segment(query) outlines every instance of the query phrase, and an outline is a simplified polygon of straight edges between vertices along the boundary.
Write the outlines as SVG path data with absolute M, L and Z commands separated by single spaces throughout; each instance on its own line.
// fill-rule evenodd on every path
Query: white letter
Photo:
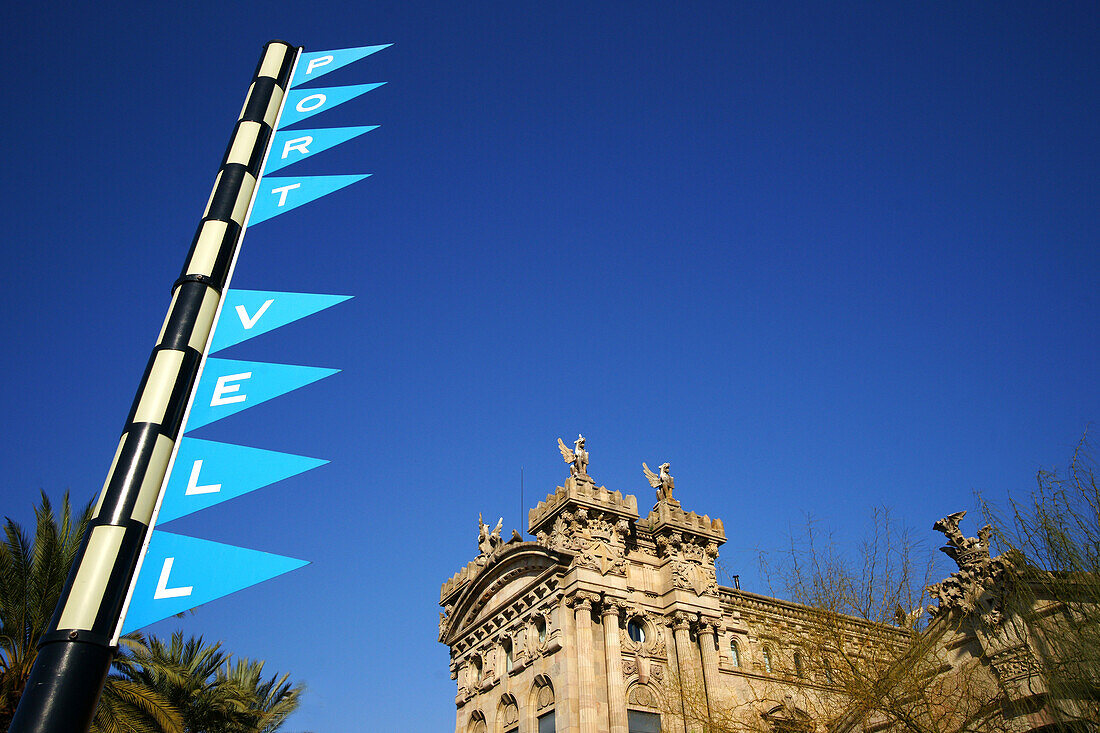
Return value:
M 304 155 L 308 155 L 307 146 L 313 143 L 313 137 L 309 136 L 302 137 L 293 139 L 286 141 L 282 155 L 282 159 L 286 159 L 291 150 L 296 150 L 300 152 Z
M 220 491 L 222 484 L 215 484 L 200 486 L 198 484 L 199 476 L 203 462 L 201 459 L 194 462 L 185 495 L 190 495 L 216 493 Z
M 320 93 L 304 97 L 295 107 L 298 112 L 306 112 L 316 110 L 327 102 L 327 96 Z M 307 101 L 316 99 L 318 101 L 310 106 L 306 106 Z
M 229 394 L 239 391 L 242 385 L 238 384 L 227 384 L 227 382 L 248 379 L 253 375 L 250 371 L 245 373 L 235 374 L 218 377 L 212 399 L 210 405 L 211 407 L 242 402 L 246 401 L 246 395 L 243 394 L 231 397 L 223 396 Z
M 311 60 L 307 66 L 306 75 L 310 74 L 314 69 L 331 63 L 335 59 L 331 54 L 326 56 L 320 57 Z
M 272 188 L 271 193 L 280 193 L 280 199 L 277 206 L 281 207 L 285 204 L 288 192 L 301 186 L 300 182 L 273 189 Z
M 165 559 L 154 596 L 154 599 L 160 599 L 190 596 L 193 590 L 193 586 L 180 587 L 174 588 L 168 588 L 167 585 L 174 561 L 174 557 L 169 557 Z
M 246 330 L 250 330 L 273 302 L 273 299 L 267 299 L 254 316 L 250 318 L 247 313 L 244 305 L 236 305 L 236 311 L 241 321 L 243 326 Z

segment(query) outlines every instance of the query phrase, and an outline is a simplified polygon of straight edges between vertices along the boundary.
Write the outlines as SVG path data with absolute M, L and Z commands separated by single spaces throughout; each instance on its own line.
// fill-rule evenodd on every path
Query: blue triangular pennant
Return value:
M 284 453 L 187 437 L 182 437 L 158 515 L 158 524 L 168 522 L 328 463 L 324 460 Z
M 385 84 L 385 82 L 347 86 L 319 88 L 291 91 L 287 93 L 279 123 L 280 129 L 284 128 L 339 105 Z
M 329 376 L 340 370 L 334 369 L 292 365 L 208 358 L 203 369 L 187 421 L 185 432 L 211 423 Z
M 379 125 L 354 127 L 285 131 L 280 131 L 274 135 L 271 150 L 263 172 L 269 174 L 377 128 Z
M 154 530 L 133 593 L 122 629 L 124 634 L 306 565 L 306 561 L 175 534 Z
M 248 223 L 252 225 L 259 223 L 364 179 L 372 174 L 312 176 L 262 178 L 259 187 Z
M 209 353 L 213 353 L 313 314 L 351 298 L 351 296 L 265 291 L 241 290 L 229 289 L 224 298 L 221 313 L 211 343 Z
M 388 47 L 393 44 L 377 45 L 317 52 L 302 53 L 299 57 L 291 87 L 307 82 Z

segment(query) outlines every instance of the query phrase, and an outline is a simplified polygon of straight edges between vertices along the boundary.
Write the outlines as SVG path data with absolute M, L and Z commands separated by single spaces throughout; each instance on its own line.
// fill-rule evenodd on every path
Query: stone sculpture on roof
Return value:
M 585 438 L 579 434 L 573 449 L 569 449 L 559 437 L 558 441 L 559 449 L 565 462 L 570 464 L 570 476 L 575 479 L 586 480 L 590 480 L 587 471 L 589 457 L 588 453 L 585 449 Z
M 965 515 L 966 511 L 959 511 L 941 519 L 932 526 L 934 530 L 942 532 L 948 540 L 948 545 L 939 549 L 956 561 L 959 570 L 943 581 L 928 587 L 929 594 L 939 601 L 939 607 L 929 607 L 929 613 L 933 615 L 954 611 L 967 615 L 977 615 L 988 627 L 998 626 L 1002 620 L 1002 603 L 1004 599 L 1007 575 L 1013 564 L 1004 556 L 990 557 L 989 540 L 992 529 L 988 524 L 979 529 L 977 537 L 965 537 L 959 529 L 959 522 Z
M 490 532 L 487 525 L 483 521 L 481 512 L 479 513 L 479 538 L 478 542 L 479 552 L 479 557 L 489 556 L 503 541 L 500 533 L 502 528 L 503 518 L 499 519 L 494 529 Z
M 673 497 L 674 479 L 669 473 L 670 463 L 666 462 L 659 466 L 659 475 L 653 473 L 644 461 L 642 465 L 644 473 L 652 488 L 657 489 L 657 498 L 658 502 L 662 501 L 675 502 Z

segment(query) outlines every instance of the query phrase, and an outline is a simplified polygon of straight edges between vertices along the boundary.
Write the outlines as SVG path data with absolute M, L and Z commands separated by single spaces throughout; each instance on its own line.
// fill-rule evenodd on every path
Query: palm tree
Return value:
M 250 701 L 250 717 L 247 728 L 243 733 L 273 733 L 281 727 L 286 718 L 298 708 L 301 694 L 305 688 L 301 683 L 294 685 L 290 683 L 288 674 L 276 675 L 265 681 L 262 674 L 265 661 L 242 658 L 232 663 L 228 660 L 218 672 L 218 676 L 235 685 L 243 696 Z
M 168 644 L 156 638 L 132 634 L 124 637 L 97 707 L 91 733 L 274 733 L 297 707 L 303 686 L 290 684 L 287 674 L 263 680 L 263 662 L 244 659 L 235 661 L 216 644 L 208 647 L 199 636 L 186 639 L 177 631 Z M 7 731 L 36 657 L 38 640 L 51 621 L 70 568 L 76 556 L 91 515 L 90 503 L 75 518 L 67 492 L 57 514 L 43 491 L 39 507 L 35 507 L 36 525 L 33 539 L 14 520 L 6 519 L 0 550 L 0 731 Z
M 87 505 L 75 519 L 67 491 L 62 500 L 60 515 L 56 515 L 46 493 L 42 492 L 40 505 L 35 508 L 36 524 L 34 538 L 28 537 L 19 524 L 7 517 L 5 524 L 3 540 L 0 544 L 0 724 L 5 731 L 17 706 L 36 656 L 39 637 L 49 624 L 91 515 L 91 504 Z
M 35 507 L 36 525 L 33 539 L 11 518 L 5 520 L 3 540 L 0 544 L 0 730 L 7 730 L 36 658 L 38 640 L 51 621 L 70 568 L 77 554 L 91 515 L 90 503 L 75 517 L 68 493 L 62 497 L 60 512 L 56 514 L 48 497 L 42 492 L 39 506 Z M 91 729 L 96 733 L 183 733 L 179 715 L 155 691 L 113 673 L 108 679 Z
M 182 632 L 175 632 L 168 644 L 152 636 L 146 643 L 134 644 L 121 672 L 129 679 L 139 682 L 158 693 L 181 713 L 184 733 L 274 733 L 298 706 L 303 686 L 290 684 L 288 674 L 263 679 L 263 662 L 246 659 L 235 660 L 221 649 L 221 644 L 206 645 L 201 636 L 184 639 Z
M 139 673 L 143 669 L 136 661 L 137 657 L 147 646 L 144 638 L 138 632 L 121 637 L 121 644 L 97 707 L 90 733 L 185 733 L 185 726 L 182 714 L 161 692 L 152 688 L 142 680 Z

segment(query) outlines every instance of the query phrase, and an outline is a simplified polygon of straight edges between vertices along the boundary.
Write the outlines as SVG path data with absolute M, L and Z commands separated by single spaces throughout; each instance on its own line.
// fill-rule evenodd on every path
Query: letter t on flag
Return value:
M 249 221 L 249 225 L 254 225 L 343 188 L 364 179 L 372 174 L 355 175 L 308 176 L 298 177 L 264 177 L 261 182 Z

